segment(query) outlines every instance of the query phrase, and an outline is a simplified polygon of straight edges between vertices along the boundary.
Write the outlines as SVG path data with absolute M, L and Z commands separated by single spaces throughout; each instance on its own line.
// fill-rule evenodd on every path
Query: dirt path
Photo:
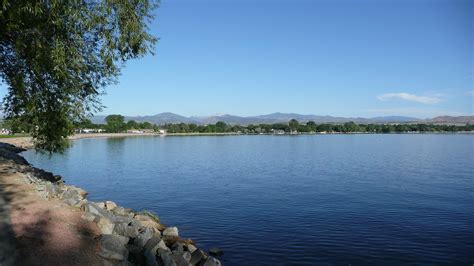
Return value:
M 6 196 L 3 190 L 3 186 L 0 186 L 0 265 L 5 266 L 10 265 L 14 265 L 15 253 L 15 239 L 12 227 L 11 228 L 10 209 L 10 205 L 7 203 Z M 4 175 L 3 170 L 0 170 L 0 175 Z
M 98 244 L 96 237 L 100 234 L 96 224 L 85 220 L 81 218 L 82 212 L 78 209 L 69 206 L 60 200 L 52 199 L 46 199 L 40 196 L 35 186 L 29 183 L 28 179 L 22 171 L 23 166 L 2 157 L 0 161 L 0 265 L 12 265 L 15 257 L 15 265 L 103 265 L 103 260 L 96 255 Z

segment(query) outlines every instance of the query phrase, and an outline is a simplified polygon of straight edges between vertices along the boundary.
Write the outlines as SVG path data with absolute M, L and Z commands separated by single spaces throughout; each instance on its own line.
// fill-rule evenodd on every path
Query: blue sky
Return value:
M 370 117 L 384 115 L 404 115 L 424 118 L 440 115 L 472 115 L 474 102 L 473 26 L 474 16 L 474 2 L 451 0 L 364 1 L 270 0 L 163 0 L 150 30 L 160 39 L 156 47 L 156 55 L 128 62 L 117 85 L 108 87 L 102 102 L 107 106 L 103 114 L 119 113 L 127 115 L 148 115 L 164 112 L 172 112 L 184 115 L 234 114 L 247 116 L 277 112 L 292 112 L 306 114 Z

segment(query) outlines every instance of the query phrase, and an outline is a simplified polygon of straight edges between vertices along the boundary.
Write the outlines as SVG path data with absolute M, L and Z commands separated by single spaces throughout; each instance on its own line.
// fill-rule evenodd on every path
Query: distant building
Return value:
M 274 134 L 279 135 L 283 135 L 287 133 L 283 130 L 279 130 L 271 129 L 271 132 Z
M 79 129 L 75 131 L 77 132 L 75 133 L 82 133 L 86 134 L 95 133 L 101 133 L 106 131 L 102 129 Z
M 134 134 L 144 134 L 144 131 L 140 130 L 127 130 L 127 133 Z
M 12 134 L 12 131 L 8 129 L 3 128 L 0 130 L 0 134 L 3 135 L 7 135 Z

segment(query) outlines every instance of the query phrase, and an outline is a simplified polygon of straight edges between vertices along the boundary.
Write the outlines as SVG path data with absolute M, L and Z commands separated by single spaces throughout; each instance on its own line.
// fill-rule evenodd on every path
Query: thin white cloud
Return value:
M 442 101 L 442 99 L 438 96 L 420 96 L 404 92 L 399 92 L 401 93 L 390 93 L 384 94 L 377 96 L 377 100 L 378 99 L 382 101 L 386 101 L 396 99 L 415 102 L 426 104 L 436 104 Z
M 472 91 L 467 91 L 466 94 L 470 96 L 474 96 L 474 90 L 470 90 Z

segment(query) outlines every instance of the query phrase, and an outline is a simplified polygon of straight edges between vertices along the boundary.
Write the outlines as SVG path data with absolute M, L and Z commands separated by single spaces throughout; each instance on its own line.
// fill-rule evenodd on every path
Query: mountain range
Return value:
M 314 115 L 307 115 L 292 113 L 274 113 L 265 115 L 251 116 L 238 116 L 226 114 L 200 117 L 196 116 L 192 116 L 188 117 L 168 112 L 165 112 L 154 115 L 146 116 L 125 116 L 125 121 L 133 120 L 140 122 L 148 122 L 159 125 L 169 123 L 193 123 L 202 125 L 205 124 L 214 124 L 219 121 L 231 124 L 247 125 L 250 124 L 262 124 L 285 123 L 292 119 L 296 119 L 300 122 L 304 122 L 313 121 L 317 123 L 343 123 L 352 121 L 356 123 L 404 123 L 415 122 L 447 124 L 474 124 L 474 116 L 440 116 L 429 119 L 421 119 L 412 117 L 400 116 L 384 116 L 368 118 L 356 117 L 342 117 Z M 105 123 L 105 116 L 99 115 L 91 118 L 92 122 L 99 124 Z

